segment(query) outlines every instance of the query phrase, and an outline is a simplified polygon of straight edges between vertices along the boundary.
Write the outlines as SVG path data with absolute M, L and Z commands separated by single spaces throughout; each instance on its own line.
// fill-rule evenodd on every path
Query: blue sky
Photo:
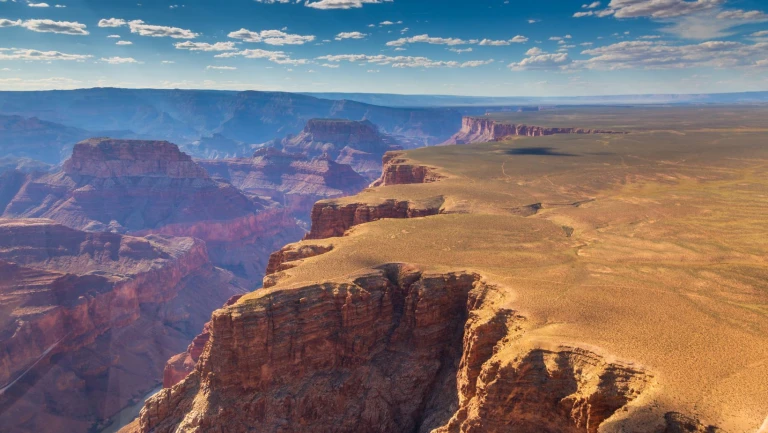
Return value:
M 324 91 L 503 96 L 555 96 L 652 93 L 687 93 L 768 90 L 768 0 L 613 0 L 594 2 L 559 0 L 211 0 L 0 0 L 0 90 L 60 89 L 104 86 L 170 88 L 202 88 L 243 90 Z

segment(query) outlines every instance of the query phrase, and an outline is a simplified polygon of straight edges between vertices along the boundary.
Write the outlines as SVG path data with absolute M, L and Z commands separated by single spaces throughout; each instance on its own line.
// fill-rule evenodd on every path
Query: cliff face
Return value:
M 397 185 L 436 182 L 445 177 L 437 173 L 434 168 L 416 164 L 409 164 L 406 159 L 402 158 L 403 153 L 399 152 L 387 152 L 383 158 L 383 168 L 381 177 L 370 186 L 375 187 L 393 185 Z
M 269 253 L 286 241 L 300 237 L 302 231 L 288 214 L 269 201 L 248 197 L 230 184 L 212 179 L 203 168 L 172 144 L 166 142 L 93 139 L 76 144 L 71 157 L 60 171 L 29 180 L 19 190 L 5 208 L 4 217 L 50 218 L 70 227 L 92 231 L 108 231 L 122 233 L 160 233 L 178 236 L 194 236 L 209 243 L 209 251 L 214 264 L 226 267 L 249 279 L 259 280 Z M 257 254 L 263 249 L 262 262 L 253 265 L 243 257 Z
M 310 231 L 304 239 L 320 239 L 343 236 L 346 231 L 352 227 L 361 224 L 382 219 L 394 218 L 398 219 L 423 217 L 438 214 L 443 203 L 443 197 L 436 197 L 422 203 L 389 199 L 377 204 L 363 203 L 352 203 L 346 204 L 330 201 L 324 201 L 316 203 L 311 213 L 312 226 Z
M 154 235 L 141 238 L 111 233 L 86 233 L 57 224 L 51 220 L 29 219 L 0 219 L 0 292 L 0 308 L 5 312 L 0 323 L 0 385 L 0 425 L 20 431 L 83 431 L 111 416 L 134 398 L 154 387 L 167 357 L 179 351 L 207 320 L 211 304 L 219 305 L 232 296 L 243 291 L 232 274 L 211 266 L 204 242 L 190 238 L 168 238 Z
M 273 431 L 354 432 L 505 432 L 514 420 L 517 431 L 596 432 L 601 423 L 642 394 L 651 378 L 646 372 L 588 351 L 565 347 L 548 350 L 519 349 L 519 357 L 504 363 L 496 355 L 525 332 L 525 318 L 511 310 L 498 307 L 503 295 L 470 273 L 426 274 L 411 266 L 392 264 L 351 277 L 346 281 L 268 292 L 213 313 L 209 341 L 194 371 L 184 381 L 148 399 L 135 430 L 143 432 Z
M 337 163 L 327 158 L 319 157 L 310 159 L 302 155 L 283 152 L 274 148 L 269 147 L 258 150 L 252 158 L 199 161 L 200 165 L 206 169 L 212 176 L 224 179 L 248 194 L 269 198 L 287 208 L 294 217 L 306 220 L 314 203 L 320 200 L 355 194 L 366 187 L 367 181 L 347 165 Z
M 279 142 L 283 149 L 288 152 L 300 153 L 313 157 L 324 155 L 342 164 L 347 164 L 370 181 L 379 176 L 381 167 L 381 159 L 384 153 L 390 150 L 395 150 L 400 148 L 394 139 L 387 135 L 380 132 L 376 126 L 368 121 L 356 121 L 336 119 L 313 119 L 308 121 L 302 133 L 294 137 L 289 137 Z
M 623 132 L 595 129 L 572 127 L 548 127 L 520 124 L 513 124 L 501 122 L 486 118 L 468 117 L 463 117 L 461 129 L 442 145 L 479 143 L 504 140 L 505 138 L 515 136 L 542 136 L 560 134 L 625 134 Z

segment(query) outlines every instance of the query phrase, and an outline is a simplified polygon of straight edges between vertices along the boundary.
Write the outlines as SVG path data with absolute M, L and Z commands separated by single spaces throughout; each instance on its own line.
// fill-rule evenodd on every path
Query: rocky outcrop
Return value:
M 426 183 L 435 182 L 446 177 L 437 173 L 435 168 L 419 165 L 409 163 L 408 160 L 403 158 L 403 153 L 399 152 L 387 152 L 383 158 L 383 168 L 381 177 L 371 184 L 372 187 L 407 184 Z
M 259 149 L 251 158 L 198 161 L 212 176 L 223 179 L 248 194 L 263 197 L 268 197 L 273 201 L 281 204 L 295 217 L 306 221 L 314 203 L 319 200 L 354 195 L 366 187 L 367 181 L 347 165 L 337 163 L 327 158 L 319 157 L 310 159 L 300 154 L 287 153 L 271 147 Z
M 380 132 L 376 126 L 368 120 L 356 121 L 340 119 L 310 119 L 302 132 L 296 136 L 290 136 L 278 143 L 286 152 L 299 153 L 312 157 L 323 155 L 339 163 L 349 165 L 356 171 L 367 178 L 369 182 L 379 176 L 381 168 L 381 159 L 386 151 L 400 149 L 399 144 L 391 137 Z
M 66 161 L 62 170 L 32 179 L 23 185 L 5 207 L 4 217 L 50 218 L 75 229 L 141 234 L 158 233 L 176 236 L 193 236 L 206 241 L 214 264 L 228 268 L 242 277 L 257 281 L 261 280 L 268 255 L 285 243 L 300 238 L 303 232 L 292 217 L 277 204 L 268 200 L 246 195 L 228 183 L 211 178 L 203 168 L 169 142 L 102 139 L 91 139 L 77 144 L 70 159 Z
M 163 373 L 163 388 L 169 388 L 180 382 L 192 372 L 210 337 L 210 330 L 211 322 L 207 322 L 203 327 L 202 333 L 196 336 L 187 348 L 186 352 L 171 357 L 166 364 Z M 234 295 L 222 307 L 226 307 L 234 305 L 243 295 Z
M 503 349 L 514 348 L 525 333 L 526 319 L 514 311 L 500 307 L 503 294 L 471 273 L 426 274 L 409 265 L 393 264 L 350 277 L 347 281 L 260 292 L 213 314 L 209 340 L 194 371 L 185 380 L 149 399 L 141 412 L 139 423 L 127 428 L 146 433 L 231 431 L 334 432 L 506 432 L 512 419 L 518 432 L 596 432 L 599 426 L 642 394 L 651 377 L 642 370 L 584 349 L 561 347 L 551 350 L 517 347 L 518 356 L 507 362 L 497 356 Z
M 209 317 L 211 305 L 219 305 L 227 299 L 244 291 L 232 274 L 211 266 L 204 242 L 191 238 L 171 238 L 155 235 L 137 237 L 111 233 L 89 233 L 69 228 L 50 220 L 32 219 L 0 219 L 0 308 L 5 312 L 0 323 L 0 425 L 13 429 L 24 424 L 29 432 L 82 431 L 113 415 L 132 399 L 154 387 L 167 357 L 185 345 Z
M 515 124 L 494 120 L 489 118 L 467 117 L 462 118 L 462 128 L 448 140 L 441 144 L 446 145 L 479 143 L 504 140 L 509 137 L 518 136 L 543 136 L 559 134 L 626 134 L 624 132 L 586 128 L 572 127 L 549 127 L 520 124 Z
M 396 218 L 415 218 L 436 215 L 440 212 L 443 202 L 443 197 L 436 197 L 422 202 L 401 201 L 392 198 L 376 204 L 370 203 L 355 203 L 343 204 L 332 201 L 322 201 L 315 204 L 311 214 L 312 226 L 310 231 L 304 239 L 320 239 L 343 236 L 348 229 L 354 226 L 381 219 Z

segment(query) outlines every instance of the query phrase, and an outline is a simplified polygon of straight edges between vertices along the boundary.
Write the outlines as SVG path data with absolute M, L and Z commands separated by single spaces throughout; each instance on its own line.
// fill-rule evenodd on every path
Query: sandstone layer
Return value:
M 102 139 L 90 139 L 77 144 L 61 171 L 30 179 L 24 183 L 5 206 L 3 216 L 18 218 L 49 218 L 76 229 L 141 234 L 158 233 L 177 236 L 192 236 L 206 241 L 213 263 L 231 270 L 242 277 L 257 281 L 261 278 L 269 254 L 287 241 L 301 237 L 302 232 L 288 211 L 272 201 L 246 195 L 230 184 L 210 177 L 206 170 L 169 142 Z
M 575 127 L 551 127 L 520 124 L 514 124 L 503 121 L 485 118 L 471 117 L 463 117 L 461 129 L 442 145 L 462 144 L 481 143 L 495 141 L 500 141 L 511 137 L 520 136 L 527 136 L 531 137 L 552 135 L 559 134 L 623 134 L 626 132 L 598 129 Z
M 763 213 L 768 212 L 764 134 L 686 132 L 599 136 L 572 134 L 469 146 L 450 146 L 408 151 L 394 165 L 432 168 L 443 177 L 436 182 L 397 184 L 367 189 L 354 197 L 321 202 L 313 238 L 285 247 L 270 260 L 271 287 L 244 296 L 234 304 L 214 313 L 203 350 L 188 377 L 150 399 L 129 431 L 154 432 L 192 431 L 445 432 L 716 432 L 753 433 L 763 426 L 768 395 L 768 322 L 763 310 L 766 300 Z M 426 217 L 389 212 L 400 203 L 418 203 L 440 196 L 437 214 Z M 520 149 L 551 149 L 547 151 L 520 153 Z M 722 147 L 723 133 L 731 145 Z
M 294 217 L 307 221 L 313 204 L 319 200 L 356 194 L 367 186 L 366 180 L 347 165 L 337 163 L 330 159 L 322 157 L 308 158 L 300 154 L 287 153 L 271 147 L 258 150 L 251 158 L 245 158 L 197 161 L 215 178 L 224 179 L 245 193 L 261 197 L 267 197 L 274 202 L 282 204 Z
M 186 345 L 206 321 L 211 308 L 244 291 L 233 274 L 211 266 L 204 242 L 191 238 L 171 238 L 159 236 L 136 237 L 110 233 L 86 233 L 43 219 L 0 219 L 0 271 L 2 275 L 0 367 L 0 425 L 8 432 L 44 432 L 85 431 L 94 427 L 155 386 L 166 358 Z
M 382 157 L 386 151 L 400 149 L 399 145 L 391 136 L 381 133 L 375 125 L 369 121 L 355 121 L 339 119 L 310 119 L 300 134 L 283 139 L 279 144 L 285 151 L 293 153 L 301 153 L 310 157 L 325 156 L 339 163 L 348 165 L 371 182 L 380 175 Z

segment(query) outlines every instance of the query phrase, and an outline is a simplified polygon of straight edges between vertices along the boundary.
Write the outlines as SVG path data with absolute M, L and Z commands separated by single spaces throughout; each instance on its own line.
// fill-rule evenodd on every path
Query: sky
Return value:
M 569 0 L 131 0 L 0 0 L 0 90 L 37 90 L 100 87 L 221 89 L 226 90 L 273 90 L 303 92 L 349 92 L 499 96 L 561 96 L 732 92 L 768 90 L 768 0 L 613 0 L 588 2 Z

